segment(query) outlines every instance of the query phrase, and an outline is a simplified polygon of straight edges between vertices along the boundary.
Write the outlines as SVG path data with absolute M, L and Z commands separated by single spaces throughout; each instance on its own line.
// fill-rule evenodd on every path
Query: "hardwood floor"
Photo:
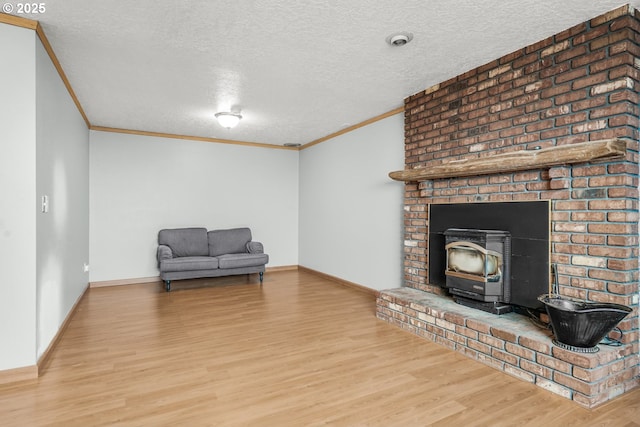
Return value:
M 376 319 L 374 298 L 369 294 L 341 286 L 306 271 L 269 272 L 261 288 L 256 276 L 175 282 L 174 291 L 165 294 L 160 283 L 90 289 L 53 352 L 44 374 L 38 380 L 0 386 L 0 425 L 5 426 L 423 426 L 640 426 L 640 389 L 591 411 L 528 383 L 516 379 Z

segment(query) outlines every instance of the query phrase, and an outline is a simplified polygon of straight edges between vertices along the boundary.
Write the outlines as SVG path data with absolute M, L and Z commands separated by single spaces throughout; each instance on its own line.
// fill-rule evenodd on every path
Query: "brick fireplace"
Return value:
M 404 287 L 381 292 L 377 302 L 377 317 L 591 408 L 640 385 L 640 336 L 638 307 L 639 205 L 638 178 L 640 107 L 640 14 L 626 5 L 406 98 L 405 103 L 405 170 L 432 169 L 462 159 L 487 159 L 500 154 L 620 138 L 626 142 L 626 150 L 621 158 L 581 162 L 534 169 L 410 181 L 405 183 L 404 210 Z M 634 311 L 618 325 L 623 332 L 622 346 L 603 348 L 596 354 L 577 354 L 552 345 L 550 334 L 515 313 L 498 316 L 454 304 L 443 286 L 429 282 L 429 211 L 432 204 L 529 201 L 546 200 L 550 202 L 550 262 L 557 267 L 557 282 L 560 294 L 595 302 L 611 302 L 632 307 Z

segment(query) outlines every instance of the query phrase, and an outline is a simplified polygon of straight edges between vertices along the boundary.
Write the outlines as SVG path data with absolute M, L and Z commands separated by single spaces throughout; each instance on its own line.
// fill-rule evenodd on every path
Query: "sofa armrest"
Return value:
M 160 267 L 160 264 L 162 260 L 168 259 L 172 259 L 173 255 L 172 251 L 170 247 L 165 245 L 159 245 L 157 251 L 157 259 L 158 267 Z
M 253 254 L 260 254 L 264 253 L 264 249 L 262 243 L 253 241 L 249 241 L 246 245 L 247 252 Z

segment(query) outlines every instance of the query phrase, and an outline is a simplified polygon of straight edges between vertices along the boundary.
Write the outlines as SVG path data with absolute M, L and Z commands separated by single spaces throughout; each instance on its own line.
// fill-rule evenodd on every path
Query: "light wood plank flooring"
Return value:
M 160 283 L 90 289 L 51 356 L 49 366 L 38 380 L 0 387 L 0 425 L 9 426 L 477 426 L 640 426 L 640 389 L 590 411 L 560 397 L 512 377 L 376 319 L 374 298 L 367 293 L 347 288 L 307 272 L 290 271 L 265 274 L 264 286 L 257 285 L 257 276 L 174 282 L 174 291 L 165 294 Z

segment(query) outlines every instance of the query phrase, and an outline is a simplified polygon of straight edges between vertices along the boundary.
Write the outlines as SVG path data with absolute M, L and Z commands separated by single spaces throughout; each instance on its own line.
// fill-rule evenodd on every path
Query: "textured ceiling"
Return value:
M 47 0 L 44 14 L 19 16 L 39 20 L 92 126 L 97 126 L 272 144 L 297 143 L 304 144 L 402 106 L 405 97 L 620 6 L 620 0 L 404 0 L 307 0 L 248 0 L 238 1 L 204 0 L 183 1 L 153 0 Z M 234 109 L 240 110 L 244 118 L 233 130 L 222 129 L 214 120 L 214 113 Z M 413 33 L 413 41 L 402 47 L 390 47 L 385 41 L 388 35 L 401 31 Z M 632 5 L 640 7 L 640 0 L 633 0 Z

